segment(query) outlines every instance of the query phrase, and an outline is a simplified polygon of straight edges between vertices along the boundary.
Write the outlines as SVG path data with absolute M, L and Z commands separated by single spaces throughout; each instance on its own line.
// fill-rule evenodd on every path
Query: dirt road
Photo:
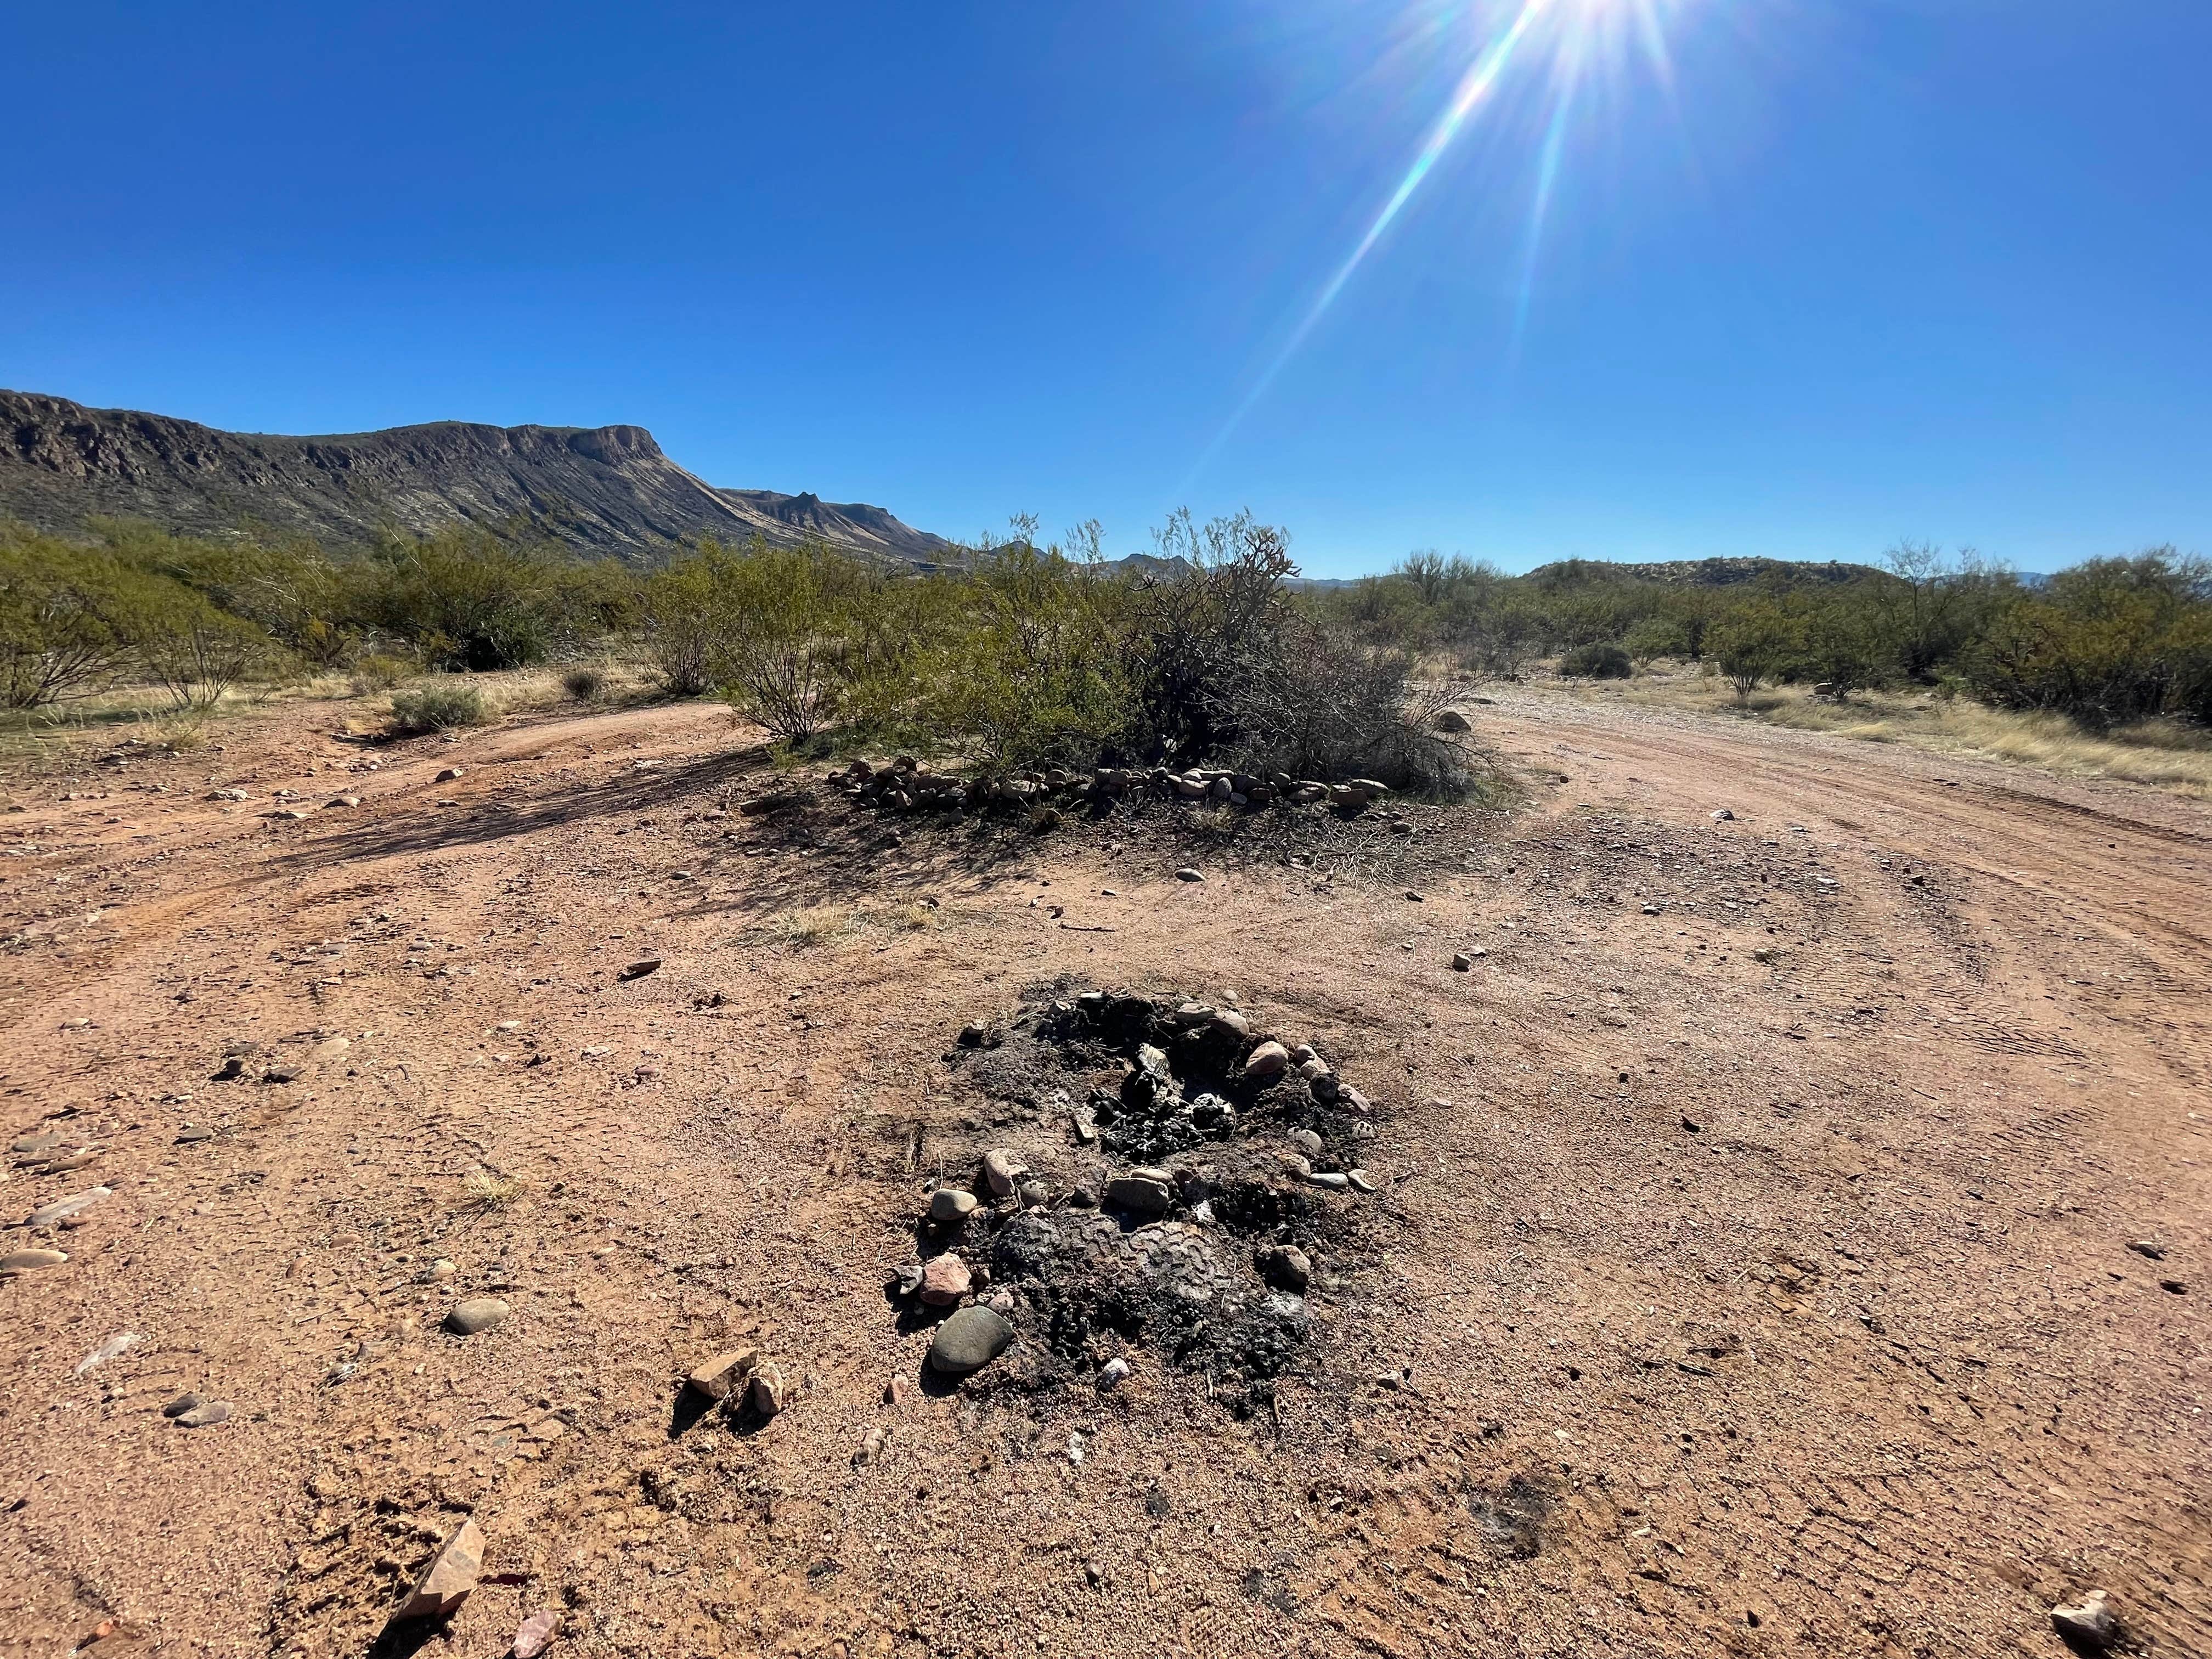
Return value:
M 2049 1607 L 2101 1585 L 2144 1651 L 2212 1653 L 2204 1271 L 2212 1131 L 2212 814 L 2176 801 L 1820 738 L 1520 698 L 1482 711 L 1529 796 L 1512 812 L 1430 808 L 1266 837 L 1188 827 L 1168 811 L 1054 832 L 854 817 L 825 791 L 795 814 L 741 812 L 778 782 L 715 713 L 684 706 L 516 723 L 450 744 L 341 743 L 327 704 L 236 723 L 219 751 L 112 762 L 15 788 L 0 829 L 0 1077 L 15 1136 L 57 1136 L 15 1159 L 6 1220 L 94 1189 L 108 1194 L 5 1247 L 66 1254 L 0 1284 L 0 1653 L 356 1654 L 464 1513 L 484 1529 L 486 1577 L 447 1628 L 403 1631 L 380 1650 L 498 1655 L 541 1607 L 575 1651 L 648 1654 L 2062 1654 Z M 932 1325 L 885 1293 L 935 1180 L 968 1179 L 987 1146 L 1018 1149 L 1054 1195 L 1116 1171 L 955 1037 L 1097 985 L 1241 1009 L 1254 1034 L 1309 1042 L 1373 1102 L 1364 1194 L 1322 1194 L 1305 1346 L 1267 1387 L 1182 1366 L 1146 1330 L 1091 1330 L 1041 1374 L 1042 1324 L 963 1388 L 919 1387 Z M 742 1341 L 787 1374 L 786 1409 L 736 1425 L 686 1406 L 677 1379 Z M 441 1326 L 453 1301 L 489 1296 L 511 1312 L 467 1338 Z M 228 1421 L 187 1430 L 161 1413 L 185 1390 L 229 1405 Z M 1089 1379 L 1110 1349 L 1133 1372 L 1110 1392 Z

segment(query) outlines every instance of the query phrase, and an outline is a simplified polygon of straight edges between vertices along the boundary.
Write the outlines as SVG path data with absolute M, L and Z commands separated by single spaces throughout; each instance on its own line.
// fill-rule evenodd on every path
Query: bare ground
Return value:
M 760 791 L 763 761 L 696 707 L 556 719 L 376 751 L 333 739 L 326 707 L 228 726 L 224 750 L 22 782 L 1 826 L 0 1075 L 13 1135 L 56 1132 L 81 1168 L 9 1177 L 7 1221 L 101 1182 L 113 1195 L 37 1237 L 70 1259 L 0 1284 L 0 1653 L 499 1654 L 540 1607 L 575 1651 L 634 1654 L 2061 1654 L 2051 1602 L 2103 1585 L 2143 1651 L 2212 1653 L 2204 1299 L 2212 1101 L 2212 815 L 2197 804 L 1804 735 L 1524 700 L 1488 711 L 1530 797 L 1516 812 L 1413 808 L 1412 836 L 1376 822 L 1207 835 L 1164 810 L 1051 835 L 909 822 L 901 846 L 830 799 L 773 819 L 708 815 Z M 1356 1222 L 1318 1243 L 1311 1340 L 1268 1395 L 1225 1391 L 1131 1337 L 1129 1382 L 1103 1394 L 1078 1374 L 1014 1389 L 1030 1337 L 967 1385 L 885 1402 L 891 1378 L 919 1379 L 930 1331 L 883 1290 L 914 1249 L 926 1183 L 1012 1139 L 1062 1188 L 1111 1170 L 956 1054 L 960 1027 L 1091 985 L 1241 1004 L 1256 1029 L 1314 1042 L 1375 1101 L 1374 1195 L 1328 1198 Z M 465 1512 L 486 1533 L 485 1579 L 448 1626 L 379 1642 L 389 1606 Z M 739 1340 L 782 1365 L 793 1397 L 764 1425 L 689 1410 L 675 1379 Z M 492 1293 L 514 1313 L 465 1340 L 439 1328 L 450 1299 Z M 159 1409 L 183 1389 L 231 1403 L 228 1423 L 186 1431 Z M 308 817 L 264 818 L 288 787 Z M 243 1080 L 209 1080 L 246 1043 Z

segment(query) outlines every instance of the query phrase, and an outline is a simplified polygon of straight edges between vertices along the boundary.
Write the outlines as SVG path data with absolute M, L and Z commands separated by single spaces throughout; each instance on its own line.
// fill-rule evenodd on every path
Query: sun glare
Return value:
M 1673 70 L 1667 44 L 1675 15 L 1693 0 L 1520 0 L 1511 6 L 1474 4 L 1461 8 L 1468 27 L 1437 34 L 1469 55 L 1466 69 L 1411 163 L 1344 259 L 1335 268 L 1245 396 L 1194 464 L 1178 494 L 1186 493 L 1309 338 L 1352 277 L 1466 127 L 1496 100 L 1509 82 L 1527 82 L 1546 108 L 1534 153 L 1530 217 L 1513 321 L 1516 349 L 1527 319 L 1540 247 L 1577 101 L 1585 83 L 1595 76 L 1616 81 L 1641 65 L 1672 96 Z

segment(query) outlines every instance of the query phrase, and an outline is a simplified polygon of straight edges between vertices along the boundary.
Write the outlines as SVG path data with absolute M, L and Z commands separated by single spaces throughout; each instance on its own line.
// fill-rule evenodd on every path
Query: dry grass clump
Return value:
M 468 1206 L 482 1212 L 495 1212 L 512 1206 L 522 1194 L 525 1184 L 519 1179 L 483 1166 L 471 1170 L 464 1179 L 464 1194 Z

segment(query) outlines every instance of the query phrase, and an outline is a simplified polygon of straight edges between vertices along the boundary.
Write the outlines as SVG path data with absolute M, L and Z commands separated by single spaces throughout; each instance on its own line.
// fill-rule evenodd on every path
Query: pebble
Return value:
M 434 782 L 442 783 L 458 781 L 464 775 L 464 769 L 459 766 L 448 766 L 440 770 L 434 778 Z
M 1262 1252 L 1259 1265 L 1263 1276 L 1278 1288 L 1296 1291 L 1304 1291 L 1310 1280 L 1311 1271 L 1310 1261 L 1304 1252 L 1295 1246 L 1276 1245 Z
M 361 798 L 356 795 L 347 794 L 336 797 L 327 803 L 327 809 L 348 809 L 360 806 Z
M 1001 1315 L 988 1308 L 972 1306 L 956 1312 L 938 1328 L 928 1350 L 928 1363 L 933 1369 L 950 1375 L 964 1376 L 991 1362 L 1005 1351 L 1013 1340 L 1013 1328 Z
M 1346 1172 L 1345 1181 L 1352 1189 L 1364 1194 L 1374 1194 L 1377 1190 L 1365 1170 L 1360 1169 L 1354 1169 Z
M 751 1375 L 756 1363 L 756 1352 L 748 1347 L 720 1353 L 696 1367 L 686 1380 L 688 1388 L 707 1398 L 717 1401 L 726 1399 L 736 1385 Z
M 1193 867 L 1183 867 L 1176 872 L 1176 879 L 1188 883 L 1202 883 L 1206 879 L 1203 873 Z
M 952 1306 L 969 1290 L 973 1276 L 966 1263 L 957 1255 L 948 1253 L 933 1258 L 925 1265 L 920 1295 L 923 1303 L 938 1306 Z
M 350 1049 L 350 1039 L 338 1035 L 318 1042 L 309 1052 L 309 1060 L 319 1063 L 326 1063 L 342 1057 Z
M 1291 1055 L 1279 1042 L 1266 1042 L 1255 1047 L 1243 1062 L 1243 1073 L 1246 1080 L 1257 1081 L 1269 1080 L 1280 1076 L 1291 1067 Z
M 939 1188 L 931 1195 L 930 1215 L 933 1221 L 948 1224 L 963 1223 L 977 1206 L 977 1199 L 970 1193 L 956 1188 Z
M 880 1425 L 872 1425 L 864 1434 L 860 1444 L 854 1453 L 852 1461 L 856 1464 L 866 1464 L 875 1461 L 881 1454 L 886 1437 L 884 1429 Z
M 1320 1057 L 1310 1044 L 1299 1044 L 1291 1052 L 1291 1060 L 1302 1067 L 1309 1063 L 1316 1062 Z
M 1297 1128 L 1289 1133 L 1288 1139 L 1310 1158 L 1320 1156 L 1324 1149 L 1324 1143 L 1322 1135 L 1310 1128 Z
M 924 1268 L 919 1261 L 902 1263 L 895 1269 L 892 1283 L 896 1293 L 902 1297 L 914 1295 L 921 1290 L 924 1277 Z
M 659 958 L 645 958 L 631 963 L 620 970 L 617 978 L 624 981 L 632 981 L 651 975 L 661 967 L 662 960 Z
M 472 1297 L 456 1304 L 449 1312 L 445 1322 L 447 1329 L 459 1335 L 471 1335 L 495 1327 L 508 1316 L 511 1310 L 507 1302 L 494 1297 Z
M 1730 809 L 1724 807 L 1713 811 L 1711 816 L 1714 821 L 1733 821 L 1735 816 Z
M 1661 914 L 1660 907 L 1655 903 L 1646 902 L 1640 907 L 1642 914 L 1645 915 L 1656 915 Z
M 784 1407 L 787 1395 L 787 1385 L 781 1369 L 773 1364 L 763 1364 L 752 1372 L 745 1398 L 754 1411 L 763 1418 L 774 1417 Z
M 1312 1172 L 1306 1177 L 1310 1183 L 1331 1190 L 1342 1191 L 1349 1186 L 1349 1177 L 1344 1174 L 1334 1172 Z
M 59 1130 L 27 1134 L 16 1139 L 11 1146 L 11 1152 L 20 1155 L 35 1155 L 51 1151 L 64 1144 L 67 1136 Z
M 1466 952 L 1455 953 L 1451 961 L 1451 966 L 1455 970 L 1463 972 L 1470 971 L 1473 965 L 1473 957 Z
M 201 1396 L 196 1393 L 188 1391 L 175 1397 L 161 1408 L 161 1415 L 166 1418 L 175 1419 L 203 1404 Z
M 47 1249 L 28 1249 L 12 1252 L 0 1259 L 0 1273 L 15 1273 L 64 1265 L 68 1260 L 67 1255 L 60 1250 Z
M 228 1420 L 232 1409 L 228 1402 L 219 1401 L 209 1401 L 197 1405 L 177 1415 L 173 1420 L 179 1428 L 188 1429 L 219 1425 Z
M 984 1155 L 983 1169 L 987 1183 L 994 1196 L 1004 1198 L 1012 1195 L 1015 1191 L 1018 1177 L 1027 1173 L 1025 1167 L 1021 1164 L 1012 1152 L 1004 1149 L 994 1149 Z
M 548 1608 L 533 1613 L 520 1624 L 512 1644 L 513 1659 L 538 1659 L 550 1644 L 557 1629 L 559 1615 L 556 1610 Z
M 473 1518 L 465 1519 L 447 1538 L 431 1563 L 391 1617 L 393 1624 L 445 1615 L 457 1608 L 476 1586 L 480 1574 L 484 1542 L 481 1530 Z
M 431 1285 L 447 1282 L 454 1277 L 457 1272 L 456 1265 L 448 1259 L 440 1258 L 417 1270 L 413 1276 L 413 1282 L 419 1285 Z
M 33 1231 L 44 1230 L 88 1210 L 112 1195 L 112 1189 L 101 1185 L 82 1194 L 46 1205 L 31 1213 L 25 1224 Z
M 1097 1375 L 1097 1386 L 1101 1391 L 1111 1391 L 1131 1375 L 1131 1369 L 1127 1361 L 1120 1356 L 1109 1360 Z
M 1041 1180 L 1033 1179 L 1022 1182 L 1019 1190 L 1019 1197 L 1024 1206 L 1029 1208 L 1042 1207 L 1050 1201 L 1050 1190 L 1047 1183 Z

